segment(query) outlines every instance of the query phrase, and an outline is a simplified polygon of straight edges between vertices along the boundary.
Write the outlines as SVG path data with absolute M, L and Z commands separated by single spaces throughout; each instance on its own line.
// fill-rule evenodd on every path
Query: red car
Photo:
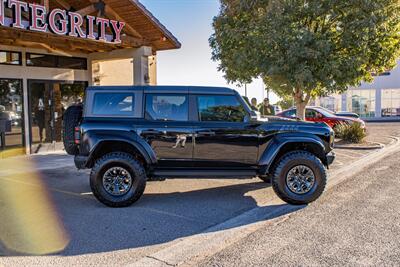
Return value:
M 358 118 L 339 116 L 335 115 L 334 113 L 324 108 L 320 107 L 306 107 L 306 121 L 323 122 L 327 123 L 333 130 L 337 124 L 338 125 L 345 123 L 350 124 L 357 122 L 361 124 L 361 127 L 365 129 L 365 122 Z M 296 118 L 296 107 L 291 109 L 287 110 L 277 114 L 277 116 L 289 118 Z

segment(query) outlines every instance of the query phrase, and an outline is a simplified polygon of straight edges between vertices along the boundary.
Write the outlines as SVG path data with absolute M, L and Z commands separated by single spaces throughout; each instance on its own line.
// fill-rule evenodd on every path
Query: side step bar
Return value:
M 198 169 L 191 170 L 186 169 L 178 170 L 171 170 L 162 169 L 153 171 L 153 176 L 157 177 L 170 178 L 249 178 L 257 176 L 257 172 L 254 170 L 234 170 L 230 169 L 226 170 Z

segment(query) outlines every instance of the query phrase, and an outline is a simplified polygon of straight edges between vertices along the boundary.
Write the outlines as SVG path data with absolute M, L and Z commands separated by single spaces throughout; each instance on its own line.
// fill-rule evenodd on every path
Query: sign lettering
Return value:
M 11 27 L 21 29 L 26 29 L 39 32 L 51 32 L 58 35 L 68 36 L 114 43 L 116 44 L 121 43 L 121 35 L 126 23 L 88 15 L 84 17 L 79 13 L 58 9 L 58 8 L 48 11 L 45 6 L 33 3 L 28 3 L 18 0 L 0 0 L 0 26 Z M 5 13 L 6 8 L 11 9 L 13 14 L 12 23 L 7 24 Z M 22 14 L 24 12 L 28 12 L 30 18 L 28 24 L 24 21 Z M 107 31 L 111 32 L 112 36 L 107 35 Z

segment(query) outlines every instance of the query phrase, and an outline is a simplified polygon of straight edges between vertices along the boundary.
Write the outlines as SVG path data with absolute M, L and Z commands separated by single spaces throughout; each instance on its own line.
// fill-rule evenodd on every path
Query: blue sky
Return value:
M 208 39 L 213 32 L 212 25 L 212 18 L 219 13 L 219 0 L 140 0 L 141 3 L 161 21 L 179 40 L 182 44 L 182 48 L 178 50 L 163 51 L 158 53 L 158 84 L 163 85 L 197 85 L 220 86 L 227 86 L 237 90 L 244 96 L 244 88 L 240 88 L 233 84 L 228 84 L 223 77 L 223 73 L 217 70 L 218 63 L 211 60 L 211 50 L 208 43 Z M 259 103 L 263 98 L 263 82 L 258 79 L 248 86 L 248 97 L 257 97 Z M 276 101 L 276 97 L 270 96 L 273 103 Z

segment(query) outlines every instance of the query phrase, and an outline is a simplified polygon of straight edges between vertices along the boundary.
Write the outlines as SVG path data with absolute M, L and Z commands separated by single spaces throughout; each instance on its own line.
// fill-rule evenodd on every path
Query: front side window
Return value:
M 134 110 L 134 94 L 130 93 L 96 93 L 94 96 L 92 114 L 99 116 L 133 116 Z
M 305 115 L 305 117 L 310 119 L 315 118 L 319 117 L 318 116 L 318 112 L 315 112 L 317 111 L 311 109 L 307 109 Z
M 152 120 L 167 121 L 188 121 L 188 113 L 189 108 L 188 99 L 187 95 L 172 95 L 162 94 L 164 95 L 156 94 L 147 94 L 146 97 L 146 117 Z
M 19 52 L 4 51 L 0 51 L 0 64 L 7 65 L 21 65 L 21 53 Z
M 198 96 L 197 99 L 199 120 L 202 121 L 227 122 L 243 122 L 247 115 L 247 113 L 242 105 L 235 96 Z

